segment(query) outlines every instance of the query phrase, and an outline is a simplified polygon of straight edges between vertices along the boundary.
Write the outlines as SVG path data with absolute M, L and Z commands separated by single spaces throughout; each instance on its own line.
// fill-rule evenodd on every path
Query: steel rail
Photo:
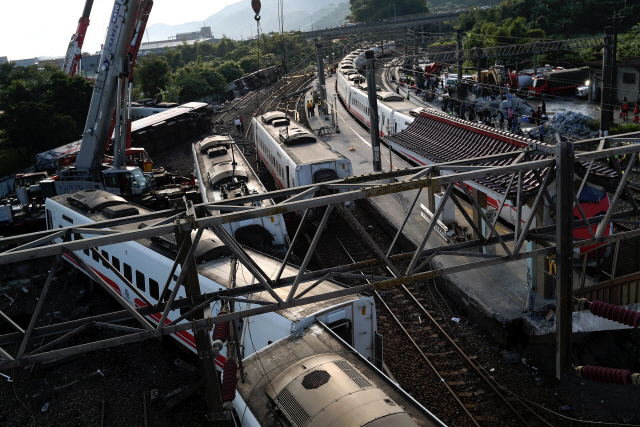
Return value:
M 481 379 L 491 388 L 493 392 L 516 417 L 522 425 L 529 427 L 528 423 L 510 403 L 495 386 L 491 380 L 479 369 L 459 346 L 454 341 L 415 297 L 403 284 L 400 288 L 405 292 L 437 328 L 439 331 L 446 339 L 449 344 L 468 366 L 472 368 Z
M 447 382 L 431 361 L 420 348 L 419 346 L 395 315 L 391 309 L 381 297 L 376 290 L 375 294 L 382 303 L 385 308 L 395 321 L 427 364 L 436 375 L 440 381 L 446 388 L 471 421 L 478 427 L 480 426 L 477 421 Z

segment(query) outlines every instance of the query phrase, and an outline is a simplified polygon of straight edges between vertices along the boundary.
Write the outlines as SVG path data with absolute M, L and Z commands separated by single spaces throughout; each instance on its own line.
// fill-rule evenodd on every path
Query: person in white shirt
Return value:
M 237 129 L 238 135 L 241 131 L 241 122 L 239 118 L 237 118 L 234 123 Z

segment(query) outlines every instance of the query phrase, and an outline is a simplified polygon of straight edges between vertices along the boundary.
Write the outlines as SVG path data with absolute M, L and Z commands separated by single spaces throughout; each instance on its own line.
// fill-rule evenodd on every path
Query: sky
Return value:
M 43 56 L 60 57 L 65 55 L 70 38 L 75 32 L 85 4 L 85 0 L 21 0 L 0 0 L 0 57 L 7 56 L 9 60 L 23 59 Z M 155 0 L 147 27 L 159 23 L 174 25 L 203 19 L 215 13 L 223 8 L 241 0 Z M 96 53 L 104 41 L 109 17 L 115 0 L 94 0 L 89 24 L 82 52 Z M 148 37 L 153 41 L 153 32 Z M 199 26 L 194 26 L 194 30 L 199 30 Z M 143 41 L 147 41 L 146 33 Z

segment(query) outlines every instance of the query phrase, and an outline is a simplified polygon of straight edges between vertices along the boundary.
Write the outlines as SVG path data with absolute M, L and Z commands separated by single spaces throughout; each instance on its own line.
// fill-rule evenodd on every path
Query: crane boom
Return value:
M 139 5 L 139 0 L 116 0 L 110 18 L 107 34 L 100 61 L 98 73 L 84 130 L 81 148 L 76 161 L 76 168 L 90 170 L 94 176 L 99 175 L 103 156 L 105 151 L 107 142 L 110 137 L 109 132 L 116 102 L 118 79 L 121 75 L 129 75 L 129 58 L 125 57 L 134 27 L 134 19 L 138 13 Z
M 70 76 L 75 76 L 79 69 L 79 66 L 82 55 L 81 51 L 88 26 L 90 22 L 89 18 L 94 0 L 86 0 L 83 12 L 78 22 L 78 26 L 76 31 L 73 35 L 69 44 L 63 67 L 63 71 Z

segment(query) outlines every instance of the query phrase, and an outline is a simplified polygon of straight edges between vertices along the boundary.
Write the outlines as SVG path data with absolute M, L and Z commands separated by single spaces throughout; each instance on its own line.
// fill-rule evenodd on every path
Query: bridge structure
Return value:
M 407 15 L 384 21 L 380 21 L 340 27 L 304 32 L 304 37 L 311 39 L 317 38 L 328 39 L 343 37 L 350 35 L 356 35 L 371 32 L 379 33 L 381 31 L 404 31 L 408 28 L 421 28 L 423 33 L 426 27 L 438 25 L 440 27 L 442 23 L 456 20 L 463 12 L 448 11 L 444 12 L 425 14 Z

